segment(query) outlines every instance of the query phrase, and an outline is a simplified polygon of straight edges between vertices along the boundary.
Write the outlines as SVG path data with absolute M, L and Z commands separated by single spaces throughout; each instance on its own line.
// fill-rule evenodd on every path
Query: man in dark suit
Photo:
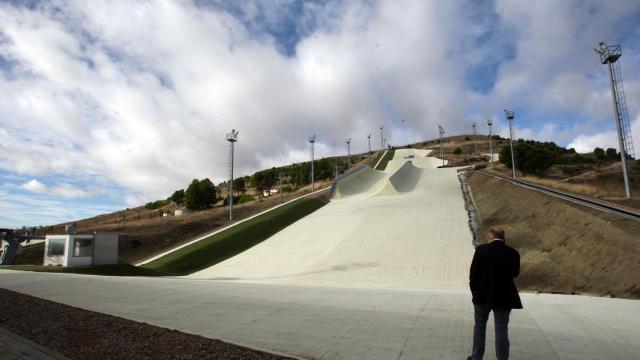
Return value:
M 509 355 L 508 323 L 511 309 L 522 309 L 522 304 L 513 279 L 518 276 L 520 267 L 520 256 L 518 252 L 505 244 L 505 232 L 500 228 L 492 228 L 490 232 L 493 240 L 489 243 L 481 245 L 476 248 L 470 270 L 470 287 L 473 298 L 475 323 L 472 355 L 468 359 L 478 360 L 483 358 L 485 347 L 486 324 L 491 310 L 494 314 L 495 326 L 495 344 L 497 359 L 508 359 Z

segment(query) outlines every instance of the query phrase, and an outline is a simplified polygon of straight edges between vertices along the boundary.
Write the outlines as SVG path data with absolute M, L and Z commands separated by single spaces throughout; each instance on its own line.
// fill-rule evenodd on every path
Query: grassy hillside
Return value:
M 317 198 L 303 198 L 237 225 L 227 230 L 209 237 L 144 265 L 145 268 L 175 275 L 186 275 L 207 268 L 238 254 L 258 244 L 298 220 L 325 205 L 325 202 Z

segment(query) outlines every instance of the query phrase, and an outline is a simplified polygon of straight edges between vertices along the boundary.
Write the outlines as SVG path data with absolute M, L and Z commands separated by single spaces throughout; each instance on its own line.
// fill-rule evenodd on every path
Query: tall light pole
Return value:
M 371 134 L 370 132 L 367 136 L 368 140 L 368 150 L 370 154 L 371 152 Z
M 634 151 L 630 128 L 628 112 L 622 79 L 620 67 L 617 61 L 622 56 L 621 45 L 608 45 L 604 42 L 600 42 L 595 50 L 600 55 L 601 63 L 608 65 L 609 75 L 611 87 L 618 138 L 624 182 L 625 193 L 626 199 L 631 197 L 626 159 L 627 154 L 634 156 Z
M 282 173 L 279 173 L 279 187 L 280 199 L 280 203 L 283 203 L 283 199 L 282 184 Z
M 492 146 L 492 124 L 493 126 L 492 120 L 490 117 L 487 121 L 487 124 L 489 128 L 489 134 L 490 152 L 490 158 L 491 164 L 493 167 L 494 163 Z
M 508 111 L 506 108 L 504 111 L 507 119 L 509 123 L 510 139 L 511 158 L 512 166 L 512 176 L 514 180 L 516 178 L 515 157 L 516 155 L 514 151 L 513 144 L 513 125 L 514 115 L 515 115 L 513 111 Z
M 316 140 L 316 135 L 314 134 L 313 136 L 309 138 L 309 141 L 311 145 L 311 189 L 313 192 L 315 188 L 314 179 L 314 144 Z
M 348 168 L 351 168 L 351 164 L 350 149 L 351 138 L 348 138 L 346 141 L 347 146 L 348 150 Z
M 381 150 L 384 150 L 384 139 L 383 126 L 380 126 L 381 145 Z
M 231 133 L 226 133 L 226 140 L 230 142 L 229 165 L 229 173 L 230 173 L 228 194 L 229 202 L 229 220 L 232 221 L 233 219 L 233 181 L 234 177 L 233 173 L 234 167 L 234 146 L 238 136 L 239 131 L 232 129 Z
M 445 131 L 441 125 L 438 125 L 439 131 L 440 152 L 440 156 L 442 160 L 442 164 L 444 167 L 445 163 L 444 155 L 443 142 L 443 136 L 445 132 Z
M 477 123 L 474 122 L 473 124 L 472 122 L 473 134 L 475 146 L 475 155 L 479 154 L 478 153 L 478 144 L 476 134 L 476 127 Z

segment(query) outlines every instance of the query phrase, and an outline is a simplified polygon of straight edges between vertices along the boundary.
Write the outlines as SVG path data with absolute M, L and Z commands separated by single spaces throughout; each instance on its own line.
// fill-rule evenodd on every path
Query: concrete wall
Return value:
M 119 237 L 118 233 L 102 232 L 95 233 L 93 259 L 93 264 L 97 265 L 116 264 L 118 260 L 118 241 Z

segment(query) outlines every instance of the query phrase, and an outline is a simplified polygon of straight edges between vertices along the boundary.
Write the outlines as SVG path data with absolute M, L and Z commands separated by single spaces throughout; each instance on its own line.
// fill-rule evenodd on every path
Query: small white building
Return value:
M 60 265 L 66 267 L 71 266 L 116 264 L 118 260 L 118 243 L 119 237 L 118 233 L 99 232 L 94 234 L 84 234 L 46 235 L 45 242 L 44 265 Z

